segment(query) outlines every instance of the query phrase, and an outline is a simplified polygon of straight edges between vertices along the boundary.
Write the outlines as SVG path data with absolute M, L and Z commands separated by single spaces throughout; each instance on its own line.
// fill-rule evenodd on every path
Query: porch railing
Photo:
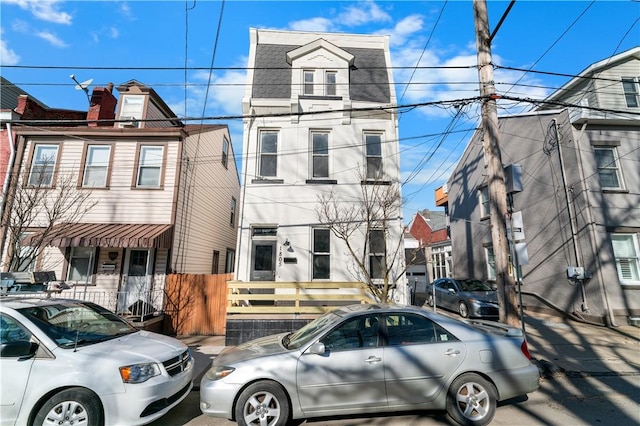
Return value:
M 375 303 L 368 293 L 364 284 L 359 282 L 290 282 L 256 281 L 245 282 L 241 281 L 228 281 L 227 314 L 319 314 L 347 304 L 364 303 Z

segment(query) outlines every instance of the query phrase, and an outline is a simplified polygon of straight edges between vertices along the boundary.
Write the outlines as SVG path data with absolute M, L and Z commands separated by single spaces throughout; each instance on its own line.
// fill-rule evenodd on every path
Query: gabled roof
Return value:
M 586 79 L 607 69 L 634 58 L 640 61 L 640 45 L 624 52 L 597 62 L 590 65 L 579 74 L 545 99 L 548 100 L 557 100 L 565 97 L 567 93 L 571 93 L 573 89 Z
M 290 66 L 294 60 L 320 49 L 324 49 L 345 60 L 349 65 L 353 65 L 354 56 L 346 51 L 323 39 L 319 39 L 291 51 L 287 52 L 287 62 Z
M 0 76 L 0 109 L 14 110 L 18 104 L 18 97 L 21 95 L 27 95 L 32 100 L 38 104 L 42 107 L 48 109 L 48 106 L 35 98 L 31 95 L 5 78 Z

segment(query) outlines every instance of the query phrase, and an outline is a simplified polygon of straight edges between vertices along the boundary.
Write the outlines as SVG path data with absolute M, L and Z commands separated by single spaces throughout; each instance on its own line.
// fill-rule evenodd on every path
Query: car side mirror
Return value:
M 18 340 L 20 341 L 5 342 L 0 345 L 0 358 L 20 358 L 20 360 L 25 360 L 35 356 L 39 346 L 38 343 L 27 340 Z
M 451 288 L 448 289 L 449 293 L 454 294 L 456 293 L 456 290 Z
M 326 348 L 323 342 L 317 342 L 313 344 L 312 344 L 307 351 L 308 353 L 313 354 L 320 355 L 324 355 L 326 352 Z

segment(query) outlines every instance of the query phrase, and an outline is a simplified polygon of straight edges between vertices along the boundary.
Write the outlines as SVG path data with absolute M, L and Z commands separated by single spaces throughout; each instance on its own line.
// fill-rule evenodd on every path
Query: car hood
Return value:
M 215 364 L 220 365 L 225 365 L 240 361 L 243 361 L 264 356 L 288 352 L 288 350 L 281 345 L 282 338 L 288 333 L 282 333 L 264 337 L 246 342 L 236 346 L 225 348 L 214 360 Z
M 159 362 L 166 361 L 167 356 L 176 356 L 186 350 L 187 346 L 182 342 L 174 338 L 156 333 L 145 331 L 140 331 L 113 339 L 85 346 L 79 346 L 76 350 L 86 356 L 98 357 L 115 358 L 122 362 L 129 360 L 132 362 L 139 362 L 143 360 Z M 74 349 L 65 349 L 59 348 L 63 351 L 74 351 Z

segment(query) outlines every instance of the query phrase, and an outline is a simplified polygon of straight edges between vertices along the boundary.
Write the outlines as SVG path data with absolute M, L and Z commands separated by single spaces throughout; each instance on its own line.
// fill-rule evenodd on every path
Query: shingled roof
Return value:
M 390 103 L 390 90 L 384 49 L 374 49 L 347 47 L 339 47 L 354 56 L 354 69 L 350 70 L 350 94 L 351 100 L 356 101 L 383 103 Z M 299 45 L 258 44 L 256 48 L 255 67 L 253 82 L 253 90 L 252 97 L 257 98 L 290 98 L 292 79 L 291 67 L 287 62 L 287 53 L 302 46 Z

